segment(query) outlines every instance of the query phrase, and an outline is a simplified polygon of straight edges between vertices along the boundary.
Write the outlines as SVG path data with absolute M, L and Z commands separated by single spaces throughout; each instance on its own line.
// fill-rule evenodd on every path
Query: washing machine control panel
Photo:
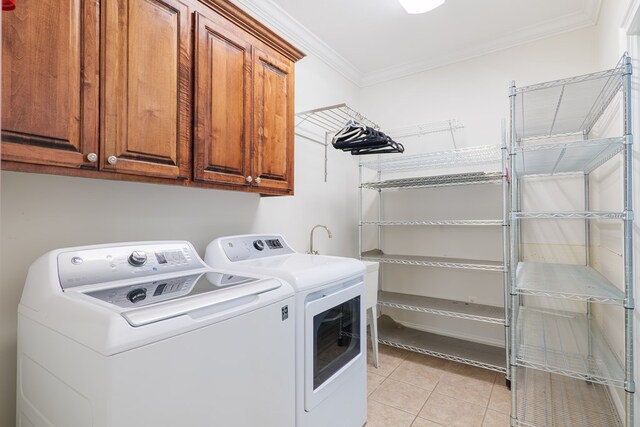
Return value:
M 193 288 L 201 275 L 196 274 L 173 278 L 169 279 L 138 283 L 131 285 L 86 292 L 86 295 L 123 308 L 144 306 L 187 295 Z
M 195 295 L 253 282 L 259 279 L 239 275 L 210 271 L 206 273 L 194 274 L 187 273 L 183 276 L 173 277 L 167 279 L 148 281 L 143 281 L 133 284 L 83 291 L 86 295 L 123 308 L 133 308 L 151 305 L 183 297 Z
M 241 236 L 222 239 L 221 244 L 223 250 L 228 259 L 232 262 L 263 258 L 267 257 L 294 253 L 293 249 L 286 243 L 282 236 L 278 235 L 254 235 L 250 236 Z
M 147 277 L 161 274 L 178 272 L 205 267 L 189 242 L 176 242 L 174 243 L 126 245 L 85 249 L 75 251 L 61 252 L 58 256 L 58 271 L 60 283 L 63 289 L 80 286 L 109 282 L 137 277 Z M 134 299 L 139 300 L 143 296 L 137 295 Z

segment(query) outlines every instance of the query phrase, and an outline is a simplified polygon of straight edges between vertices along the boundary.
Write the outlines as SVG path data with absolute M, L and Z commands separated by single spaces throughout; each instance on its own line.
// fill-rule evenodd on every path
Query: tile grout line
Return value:
M 431 395 L 433 391 L 430 391 L 412 384 L 394 380 L 395 379 L 390 379 L 393 381 L 399 382 L 419 388 L 422 390 L 426 391 L 429 393 L 425 401 L 419 409 L 417 414 L 413 414 L 401 408 L 398 408 L 380 401 L 372 397 L 373 393 L 373 392 L 367 397 L 370 399 L 376 402 L 384 405 L 388 407 L 402 411 L 409 414 L 414 415 L 414 417 L 418 417 L 418 415 L 424 406 Z M 387 378 L 377 387 L 380 387 L 386 380 L 391 378 Z M 412 422 L 416 420 L 414 418 L 414 420 Z
M 432 369 L 438 371 L 440 375 L 435 383 L 434 387 L 430 390 L 419 385 L 390 377 L 406 362 L 412 362 L 410 353 L 404 353 L 399 357 L 400 361 L 386 376 L 375 372 L 369 372 L 384 379 L 371 391 L 371 394 L 367 395 L 369 399 L 384 407 L 402 412 L 413 417 L 409 425 L 413 425 L 417 419 L 422 419 L 440 426 L 440 424 L 427 418 L 420 417 L 420 414 L 442 380 L 447 372 L 464 378 L 475 379 L 449 370 L 454 366 L 447 364 L 446 369 L 433 367 L 425 364 L 424 366 Z M 405 410 L 382 402 L 372 397 L 373 393 L 377 390 L 389 379 L 393 381 L 418 388 L 429 393 L 427 397 L 422 405 L 416 415 Z M 490 402 L 496 388 L 501 386 L 497 383 L 499 380 L 499 375 L 496 375 L 491 383 L 491 388 L 489 394 L 489 398 L 485 404 L 481 405 L 475 403 L 460 401 L 469 404 L 474 404 L 483 408 L 483 414 L 481 424 L 482 427 L 487 419 Z M 450 398 L 460 400 L 455 397 L 449 396 L 445 394 L 438 393 Z M 495 411 L 498 413 L 503 413 L 500 411 Z
M 379 401 L 375 399 L 370 399 L 377 403 L 386 407 L 403 412 L 412 416 L 417 417 L 417 415 L 411 413 L 403 409 L 395 407 Z M 415 419 L 411 421 L 415 421 Z
M 381 402 L 372 397 L 373 393 L 388 380 L 395 371 L 407 360 L 410 355 L 406 353 L 398 365 L 390 372 L 385 376 L 383 381 L 377 385 L 375 389 L 367 397 L 380 404 L 390 408 L 399 410 L 408 414 L 412 415 L 413 417 L 409 426 L 413 425 L 424 405 L 428 399 L 432 392 L 431 390 L 425 401 L 418 412 L 418 414 L 412 414 L 402 409 L 391 406 Z M 405 384 L 414 385 L 403 381 L 397 381 Z M 424 390 L 429 391 L 421 387 L 415 386 Z

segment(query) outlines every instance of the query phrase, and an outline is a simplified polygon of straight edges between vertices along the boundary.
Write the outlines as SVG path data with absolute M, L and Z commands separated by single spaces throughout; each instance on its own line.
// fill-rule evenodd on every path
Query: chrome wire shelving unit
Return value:
M 516 326 L 517 346 L 516 356 L 518 365 L 605 385 L 624 387 L 624 369 L 605 339 L 598 325 L 585 314 L 579 313 L 533 308 L 522 306 L 519 311 L 519 320 Z
M 477 172 L 475 173 L 465 173 L 417 177 L 396 179 L 374 182 L 366 182 L 361 184 L 363 188 L 375 190 L 377 189 L 384 190 L 399 190 L 415 188 L 427 188 L 451 186 L 462 185 L 468 185 L 494 183 L 500 183 L 503 175 L 499 172 L 491 173 Z
M 476 220 L 454 219 L 435 219 L 433 220 L 411 221 L 369 221 L 365 220 L 361 221 L 361 224 L 366 225 L 372 225 L 387 226 L 396 225 L 400 226 L 404 225 L 409 226 L 427 226 L 432 225 L 436 226 L 457 225 L 463 225 L 478 226 L 480 225 L 497 226 L 503 225 L 501 220 Z
M 610 395 L 600 384 L 534 369 L 521 367 L 517 371 L 517 381 L 513 381 L 517 387 L 520 403 L 517 409 L 518 424 L 524 426 L 574 426 L 597 427 L 620 425 L 621 421 L 616 411 Z
M 423 354 L 504 373 L 505 369 L 505 356 L 502 348 L 474 342 L 462 340 L 406 327 L 396 322 L 390 316 L 382 315 L 378 321 L 379 343 Z M 380 299 L 378 305 L 382 305 Z
M 626 54 L 615 68 L 597 73 L 524 87 L 511 86 L 511 142 L 510 159 L 511 181 L 511 231 L 510 246 L 512 320 L 511 324 L 512 426 L 635 426 L 633 397 L 635 389 L 633 342 L 633 258 L 631 86 L 631 60 Z M 555 221 L 559 224 L 578 219 L 584 222 L 584 265 L 574 265 L 550 262 L 547 254 L 539 261 L 534 249 L 531 254 L 521 237 L 530 220 Z M 592 266 L 591 241 L 593 221 L 622 221 L 623 249 L 621 266 L 623 282 L 617 286 Z M 573 211 L 528 211 L 522 209 L 530 179 L 538 185 L 556 184 L 565 176 L 575 176 L 584 186 L 584 205 Z M 592 193 L 591 173 L 616 158 L 621 163 L 622 175 L 623 206 L 621 211 L 591 211 Z M 604 333 L 593 310 L 603 310 L 608 306 L 619 306 L 624 313 L 624 356 L 619 358 L 609 342 L 611 332 Z M 623 132 L 619 137 L 591 138 L 599 120 L 608 108 L 613 108 L 622 104 Z M 620 414 L 616 408 L 617 390 L 624 390 L 624 414 Z
M 360 184 L 359 203 L 360 209 L 359 236 L 361 259 L 380 262 L 383 273 L 386 265 L 412 266 L 456 270 L 487 271 L 497 275 L 495 282 L 500 294 L 508 295 L 508 216 L 507 149 L 506 138 L 502 145 L 469 147 L 443 151 L 378 157 L 373 159 L 363 158 L 360 162 Z M 386 274 L 381 273 L 382 285 L 378 295 L 378 304 L 384 311 L 378 322 L 378 341 L 383 344 L 504 373 L 508 382 L 510 377 L 507 356 L 509 352 L 509 337 L 508 298 L 504 298 L 503 305 L 487 305 L 433 297 L 430 293 L 428 281 L 421 278 L 420 294 L 395 292 L 393 283 L 385 283 Z M 412 227 L 459 227 L 465 228 L 492 227 L 502 231 L 502 245 L 504 249 L 500 260 L 488 260 L 386 253 L 384 234 Z M 386 193 L 407 191 L 422 199 L 433 196 L 429 189 L 466 186 L 471 185 L 488 185 L 496 189 L 496 203 L 502 205 L 502 218 L 417 218 L 409 220 L 383 218 Z M 404 325 L 389 317 L 391 310 L 420 313 L 499 326 L 504 329 L 505 348 L 427 332 L 428 324 L 423 329 Z M 452 120 L 433 124 L 420 126 L 401 131 L 389 131 L 389 135 L 398 140 L 416 135 L 425 136 L 432 134 L 450 132 L 454 148 L 456 144 L 455 130 L 463 126 Z M 363 203 L 364 196 L 376 198 L 377 219 L 365 218 Z M 363 250 L 363 234 L 377 231 L 377 248 Z M 468 216 L 469 209 L 462 216 Z M 468 172 L 480 168 L 484 170 Z M 410 212 L 414 216 L 420 213 Z
M 503 271 L 503 265 L 502 261 L 493 261 L 469 259 L 445 257 L 434 257 L 420 256 L 402 255 L 386 254 L 382 251 L 377 249 L 368 251 L 361 252 L 362 259 L 382 263 L 420 266 L 429 267 L 436 267 L 458 269 L 480 270 L 489 271 Z
M 383 291 L 379 291 L 380 305 L 385 307 L 396 308 L 457 318 L 480 321 L 502 325 L 504 324 L 504 313 L 501 307 L 492 306 L 451 300 Z
M 404 157 L 400 156 L 392 159 L 376 159 L 362 162 L 362 165 L 367 168 L 384 172 L 398 171 L 419 170 L 434 168 L 461 167 L 461 166 L 482 165 L 494 163 L 501 157 L 500 146 L 494 145 L 463 148 L 447 151 L 417 154 Z M 411 136 L 411 133 L 394 131 L 392 135 L 398 139 L 398 135 L 407 137 Z M 456 124 L 452 130 L 461 129 L 462 125 Z
M 612 283 L 593 268 L 587 265 L 574 265 L 524 261 L 518 263 L 516 274 L 516 281 L 515 288 L 516 292 L 522 295 L 530 295 L 548 297 L 555 297 L 587 302 L 593 302 L 623 305 L 626 298 L 624 292 L 615 287 Z

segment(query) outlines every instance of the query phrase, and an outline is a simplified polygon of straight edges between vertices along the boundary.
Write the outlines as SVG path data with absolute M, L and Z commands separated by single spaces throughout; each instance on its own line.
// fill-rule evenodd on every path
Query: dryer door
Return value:
M 361 276 L 346 283 L 340 289 L 325 293 L 317 293 L 309 296 L 305 305 L 305 410 L 310 411 L 339 387 L 353 364 L 361 358 L 365 357 L 363 353 L 364 345 L 364 332 L 362 294 L 364 286 Z

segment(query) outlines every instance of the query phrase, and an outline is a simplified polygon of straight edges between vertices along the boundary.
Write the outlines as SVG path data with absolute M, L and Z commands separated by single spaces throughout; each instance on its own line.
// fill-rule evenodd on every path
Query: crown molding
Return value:
M 587 0 L 582 11 L 530 26 L 479 47 L 458 51 L 436 60 L 425 60 L 402 64 L 367 73 L 363 73 L 348 60 L 342 56 L 271 0 L 232 0 L 238 5 L 279 34 L 304 51 L 318 58 L 344 77 L 359 87 L 364 87 L 373 85 L 448 65 L 535 41 L 595 25 L 599 17 L 602 0 Z
M 621 27 L 627 35 L 633 33 L 640 31 L 640 0 L 632 0 L 629 4 L 622 21 Z
M 317 57 L 354 84 L 361 87 L 362 72 L 356 68 L 353 64 L 338 53 L 279 6 L 270 0 L 232 0 L 239 6 L 295 45 Z
M 424 60 L 407 63 L 364 74 L 361 80 L 361 87 L 370 86 L 403 77 L 482 56 L 488 54 L 518 46 L 591 26 L 596 25 L 598 20 L 602 0 L 588 0 L 583 10 L 573 14 L 549 20 L 542 23 L 523 28 L 517 32 L 477 47 L 455 52 L 435 60 Z

